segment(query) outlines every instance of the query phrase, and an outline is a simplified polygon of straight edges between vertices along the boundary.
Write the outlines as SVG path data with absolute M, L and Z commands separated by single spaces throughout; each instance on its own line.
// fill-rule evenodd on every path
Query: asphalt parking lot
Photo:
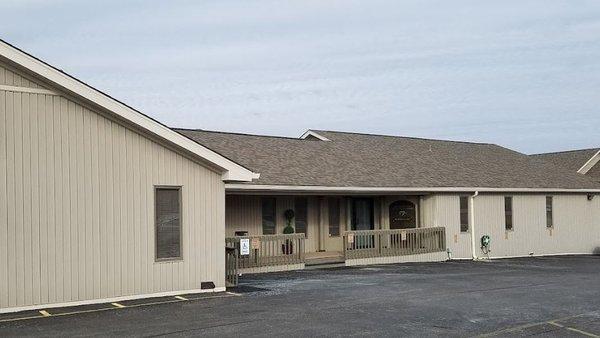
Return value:
M 237 294 L 206 295 L 194 300 L 192 295 L 163 304 L 137 306 L 133 303 L 117 308 L 74 314 L 52 315 L 52 309 L 49 317 L 0 322 L 0 336 L 38 335 L 43 336 L 99 336 L 116 335 L 139 336 L 433 336 L 540 336 L 571 337 L 600 336 L 600 256 L 558 257 L 510 259 L 487 262 L 458 261 L 439 263 L 425 263 L 311 270 L 242 276 L 240 287 L 231 291 Z

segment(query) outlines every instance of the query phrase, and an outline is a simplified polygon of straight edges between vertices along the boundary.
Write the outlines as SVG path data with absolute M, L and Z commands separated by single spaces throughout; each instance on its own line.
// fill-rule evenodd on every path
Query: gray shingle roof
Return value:
M 349 187 L 412 187 L 416 188 L 447 187 L 526 188 L 599 189 L 600 184 L 588 178 L 539 159 L 492 144 L 460 142 L 328 131 L 314 131 L 332 141 L 303 140 L 292 138 L 263 136 L 195 130 L 174 129 L 186 136 L 260 174 L 260 178 L 253 184 Z
M 588 149 L 576 150 L 559 152 L 536 154 L 530 156 L 542 159 L 576 172 L 590 159 L 600 150 L 600 148 L 593 148 L 592 149 Z
M 600 148 L 593 148 L 589 149 L 585 149 L 568 151 L 537 154 L 531 155 L 532 157 L 539 158 L 572 171 L 576 172 L 594 156 L 600 149 Z M 598 163 L 585 174 L 597 181 L 600 179 L 600 163 Z

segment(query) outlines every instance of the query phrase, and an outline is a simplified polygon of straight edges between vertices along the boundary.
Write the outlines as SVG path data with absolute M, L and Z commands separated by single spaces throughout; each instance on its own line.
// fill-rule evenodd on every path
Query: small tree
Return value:
M 286 220 L 286 226 L 283 230 L 283 234 L 293 234 L 295 231 L 292 225 L 295 215 L 293 210 L 289 209 L 284 212 L 284 216 Z
M 295 215 L 293 210 L 289 209 L 284 212 L 284 216 L 286 220 L 287 225 L 286 226 L 283 230 L 283 234 L 293 234 L 295 231 L 293 226 L 292 225 Z M 286 239 L 284 244 L 282 244 L 282 250 L 284 254 L 288 255 L 293 254 L 293 244 L 291 240 L 290 239 Z

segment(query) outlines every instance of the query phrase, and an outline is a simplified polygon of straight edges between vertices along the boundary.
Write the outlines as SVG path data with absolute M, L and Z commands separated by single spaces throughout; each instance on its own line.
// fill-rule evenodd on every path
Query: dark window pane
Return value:
M 548 228 L 553 227 L 553 197 L 551 196 L 547 196 L 546 199 L 546 225 Z
M 340 202 L 339 198 L 330 198 L 328 202 L 329 212 L 329 236 L 340 236 Z
M 156 224 L 156 259 L 174 259 L 181 258 L 181 229 L 180 206 L 180 188 L 157 188 L 155 196 Z
M 512 197 L 505 197 L 505 229 L 508 230 L 513 230 L 513 212 Z
M 268 197 L 270 198 L 262 198 L 262 223 L 263 235 L 271 235 L 276 233 L 276 207 L 275 198 Z
M 469 216 L 468 197 L 460 197 L 460 231 L 463 232 L 468 232 L 469 230 Z
M 304 197 L 296 197 L 295 200 L 295 207 L 294 205 L 295 213 L 295 233 L 302 233 L 307 234 L 307 199 Z

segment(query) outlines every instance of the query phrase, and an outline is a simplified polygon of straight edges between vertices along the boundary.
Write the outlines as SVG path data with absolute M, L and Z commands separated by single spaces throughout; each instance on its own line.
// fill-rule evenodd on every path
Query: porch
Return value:
M 431 215 L 426 212 L 431 206 L 431 195 L 333 195 L 325 196 L 303 195 L 260 195 L 228 194 L 226 200 L 226 224 L 227 246 L 239 248 L 241 238 L 252 247 L 247 254 L 238 256 L 240 273 L 244 273 L 302 269 L 307 265 L 334 264 L 354 265 L 421 260 L 445 260 L 446 240 L 444 229 L 427 227 L 431 223 Z M 294 235 L 284 235 L 285 227 L 293 229 Z
M 325 252 L 307 253 L 305 242 L 306 238 L 301 234 L 263 235 L 253 236 L 239 236 L 226 238 L 228 283 L 233 284 L 238 273 L 252 273 L 282 271 L 303 269 L 309 264 L 331 264 L 340 263 L 346 266 L 391 263 L 423 261 L 443 261 L 446 256 L 446 241 L 445 228 L 441 227 L 430 228 L 387 230 L 372 230 L 348 231 L 343 234 L 343 249 L 342 253 L 332 252 Z
M 347 231 L 370 230 L 388 230 L 421 228 L 433 223 L 431 217 L 427 210 L 431 209 L 431 196 L 427 195 L 332 195 L 326 196 L 304 195 L 259 195 L 227 194 L 226 199 L 226 237 L 232 237 L 243 235 L 254 236 L 283 234 L 286 226 L 290 225 L 295 233 L 303 233 L 305 237 L 305 253 L 322 252 L 343 252 L 343 234 Z M 293 218 L 289 220 L 285 217 L 287 211 L 293 212 Z

